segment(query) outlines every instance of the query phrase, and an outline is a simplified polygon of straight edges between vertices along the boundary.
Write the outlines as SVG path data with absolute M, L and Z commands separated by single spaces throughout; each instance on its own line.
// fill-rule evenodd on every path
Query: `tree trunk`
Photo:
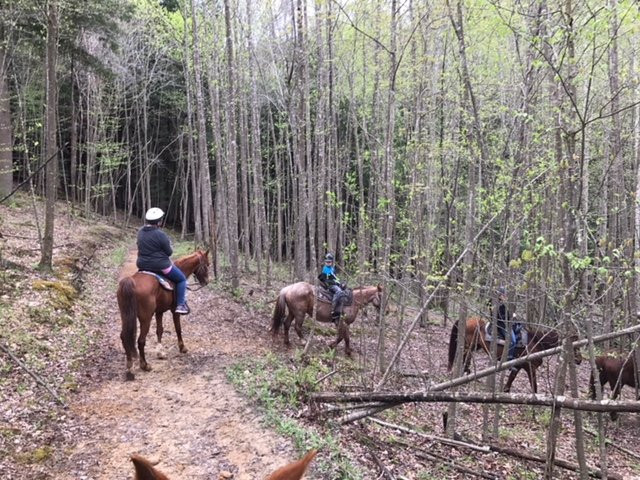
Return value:
M 233 288 L 239 288 L 238 229 L 238 214 L 237 171 L 236 144 L 237 140 L 236 125 L 236 100 L 233 43 L 233 36 L 229 0 L 224 0 L 224 8 L 226 33 L 227 79 L 228 83 L 226 124 L 227 140 L 227 158 L 225 164 L 228 192 L 228 221 L 227 228 L 230 248 L 229 257 L 231 272 L 231 283 Z
M 10 193 L 12 189 L 13 171 L 13 154 L 12 121 L 11 117 L 9 84 L 7 80 L 8 70 L 8 57 L 5 46 L 6 41 L 4 27 L 0 25 L 0 200 Z
M 45 144 L 43 161 L 55 157 L 46 165 L 46 200 L 45 227 L 39 268 L 51 270 L 52 265 L 55 205 L 56 200 L 58 163 L 57 154 L 57 120 L 56 116 L 57 90 L 57 83 L 56 72 L 58 49 L 58 7 L 57 0 L 49 0 L 47 7 L 47 31 L 45 77 Z

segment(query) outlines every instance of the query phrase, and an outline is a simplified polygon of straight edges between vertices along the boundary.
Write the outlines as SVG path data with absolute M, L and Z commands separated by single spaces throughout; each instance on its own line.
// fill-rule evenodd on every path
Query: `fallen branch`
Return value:
M 41 377 L 36 374 L 30 369 L 19 359 L 11 352 L 7 346 L 0 342 L 0 349 L 6 353 L 16 364 L 26 372 L 40 385 L 46 389 L 57 402 L 61 405 L 66 408 L 67 407 L 66 403 L 62 400 L 52 388 L 47 385 Z
M 488 445 L 479 445 L 468 442 L 458 441 L 454 441 L 450 439 L 426 434 L 406 427 L 385 422 L 375 418 L 370 418 L 371 421 L 385 427 L 397 430 L 458 448 L 466 448 L 485 453 L 494 452 L 526 460 L 542 463 L 546 462 L 545 458 L 531 453 L 508 447 L 504 447 L 497 444 L 492 443 Z M 580 471 L 579 465 L 569 461 L 559 459 L 555 459 L 554 464 L 559 467 L 572 471 Z M 589 476 L 596 478 L 602 478 L 602 472 L 596 468 L 589 468 Z M 607 478 L 611 480 L 622 480 L 621 476 L 617 474 L 608 474 Z
M 100 246 L 96 245 L 93 250 L 91 254 L 83 263 L 72 278 L 72 283 L 75 283 L 79 279 L 82 274 L 84 269 L 93 258 L 95 255 L 99 247 Z
M 635 459 L 640 460 L 640 455 L 626 448 L 621 446 L 609 439 L 605 439 L 605 444 L 617 449 Z M 598 433 L 587 428 L 583 428 L 584 432 L 598 439 Z
M 433 441 L 451 446 L 460 448 L 461 447 L 484 453 L 488 453 L 490 450 L 488 446 L 483 446 L 461 441 L 443 437 L 441 437 L 421 432 L 399 425 L 389 423 L 373 417 L 369 418 L 369 420 L 377 424 L 382 426 L 414 435 L 427 440 Z
M 543 457 L 532 454 L 528 452 L 519 450 L 514 448 L 504 447 L 494 444 L 490 444 L 489 446 L 492 451 L 522 459 L 545 464 L 547 459 Z M 579 472 L 581 467 L 575 463 L 560 459 L 554 459 L 553 462 L 556 466 L 572 471 Z M 588 467 L 589 475 L 594 478 L 603 478 L 602 471 L 596 468 Z M 606 478 L 610 480 L 621 480 L 624 478 L 621 475 L 613 473 L 608 473 Z
M 57 150 L 54 154 L 45 161 L 30 175 L 22 182 L 18 185 L 7 195 L 0 200 L 0 204 L 4 202 L 12 196 L 24 185 L 28 182 L 43 169 L 44 169 L 49 162 L 56 158 L 58 154 L 62 152 L 62 148 L 64 148 L 67 144 L 66 142 L 61 149 Z
M 373 450 L 370 450 L 369 453 L 372 458 L 380 470 L 382 474 L 383 477 L 389 480 L 395 480 L 395 478 L 377 456 Z
M 495 480 L 500 477 L 486 473 L 483 471 L 477 471 L 453 461 L 449 458 L 447 458 L 432 451 L 428 451 L 425 449 L 400 440 L 394 440 L 398 444 L 415 451 L 417 457 L 439 464 L 445 463 L 450 468 L 457 470 L 466 474 L 490 480 Z
M 580 399 L 562 396 L 547 396 L 540 394 L 506 393 L 442 392 L 422 391 L 402 394 L 379 392 L 367 392 L 345 393 L 332 392 L 318 393 L 311 396 L 312 400 L 320 402 L 374 402 L 389 403 L 394 405 L 412 402 L 444 402 L 494 404 L 508 404 L 567 408 L 573 410 L 597 412 L 640 412 L 640 401 L 616 401 L 607 399 L 599 401 Z

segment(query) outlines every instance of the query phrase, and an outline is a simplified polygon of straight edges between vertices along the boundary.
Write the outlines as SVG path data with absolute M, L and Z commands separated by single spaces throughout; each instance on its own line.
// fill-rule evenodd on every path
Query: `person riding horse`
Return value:
M 165 277 L 175 283 L 176 293 L 176 305 L 175 313 L 183 315 L 189 314 L 190 310 L 186 302 L 186 292 L 187 282 L 184 273 L 169 259 L 173 252 L 168 236 L 160 228 L 160 221 L 164 217 L 164 213 L 160 208 L 154 207 L 148 210 L 145 215 L 145 224 L 138 232 L 137 240 L 138 256 L 136 264 L 139 270 L 149 271 Z
M 512 360 L 515 358 L 517 344 L 521 339 L 523 327 L 521 322 L 512 322 L 510 321 L 516 317 L 507 307 L 507 296 L 505 287 L 500 287 L 498 290 L 498 305 L 494 313 L 497 324 L 498 337 L 501 339 L 506 341 L 507 329 L 507 324 L 511 324 L 510 335 L 510 340 L 507 361 Z
M 332 253 L 327 253 L 324 260 L 324 265 L 318 278 L 323 286 L 332 293 L 332 311 L 331 313 L 332 321 L 337 324 L 339 322 L 342 311 L 342 304 L 347 284 L 341 283 L 335 272 L 334 261 L 334 257 Z

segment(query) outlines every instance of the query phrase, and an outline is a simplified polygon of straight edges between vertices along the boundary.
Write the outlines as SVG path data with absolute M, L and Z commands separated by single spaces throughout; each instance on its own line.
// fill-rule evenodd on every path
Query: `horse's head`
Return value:
M 374 293 L 371 297 L 369 301 L 379 312 L 380 309 L 382 304 L 382 300 L 383 288 L 381 284 L 378 284 Z
M 208 249 L 205 251 L 198 251 L 194 254 L 198 257 L 198 261 L 193 274 L 196 278 L 201 286 L 207 285 L 209 281 L 209 262 L 208 255 L 209 251 Z

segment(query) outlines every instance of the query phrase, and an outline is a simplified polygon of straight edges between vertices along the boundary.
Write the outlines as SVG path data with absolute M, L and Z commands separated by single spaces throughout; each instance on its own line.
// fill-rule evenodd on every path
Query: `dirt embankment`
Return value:
M 63 409 L 6 356 L 0 355 L 1 385 L 0 448 L 9 454 L 0 459 L 1 478 L 128 479 L 132 477 L 131 453 L 139 453 L 152 459 L 171 478 L 217 479 L 227 471 L 236 479 L 255 480 L 298 456 L 289 442 L 261 425 L 259 413 L 226 381 L 225 368 L 238 356 L 262 355 L 267 335 L 255 336 L 261 319 L 247 318 L 248 312 L 209 288 L 188 293 L 192 314 L 182 320 L 184 340 L 189 353 L 179 354 L 170 314 L 165 316 L 164 344 L 168 359 L 155 358 L 155 331 L 148 338 L 149 359 L 154 370 L 148 373 L 137 370 L 135 382 L 124 382 L 124 355 L 119 338 L 120 328 L 115 293 L 118 278 L 133 271 L 132 234 L 71 215 L 61 215 L 56 223 L 55 275 L 48 275 L 34 269 L 39 254 L 28 202 L 24 199 L 10 208 L 2 207 L 2 244 L 3 279 L 14 283 L 0 292 L 0 307 L 3 311 L 1 339 L 64 398 L 69 408 Z M 81 269 L 81 283 L 71 305 L 53 305 L 57 290 L 37 290 L 38 281 L 65 283 Z M 29 321 L 20 332 L 11 327 L 23 315 Z M 63 264 L 69 265 L 64 276 L 60 274 Z M 253 325 L 249 333 L 241 325 Z

